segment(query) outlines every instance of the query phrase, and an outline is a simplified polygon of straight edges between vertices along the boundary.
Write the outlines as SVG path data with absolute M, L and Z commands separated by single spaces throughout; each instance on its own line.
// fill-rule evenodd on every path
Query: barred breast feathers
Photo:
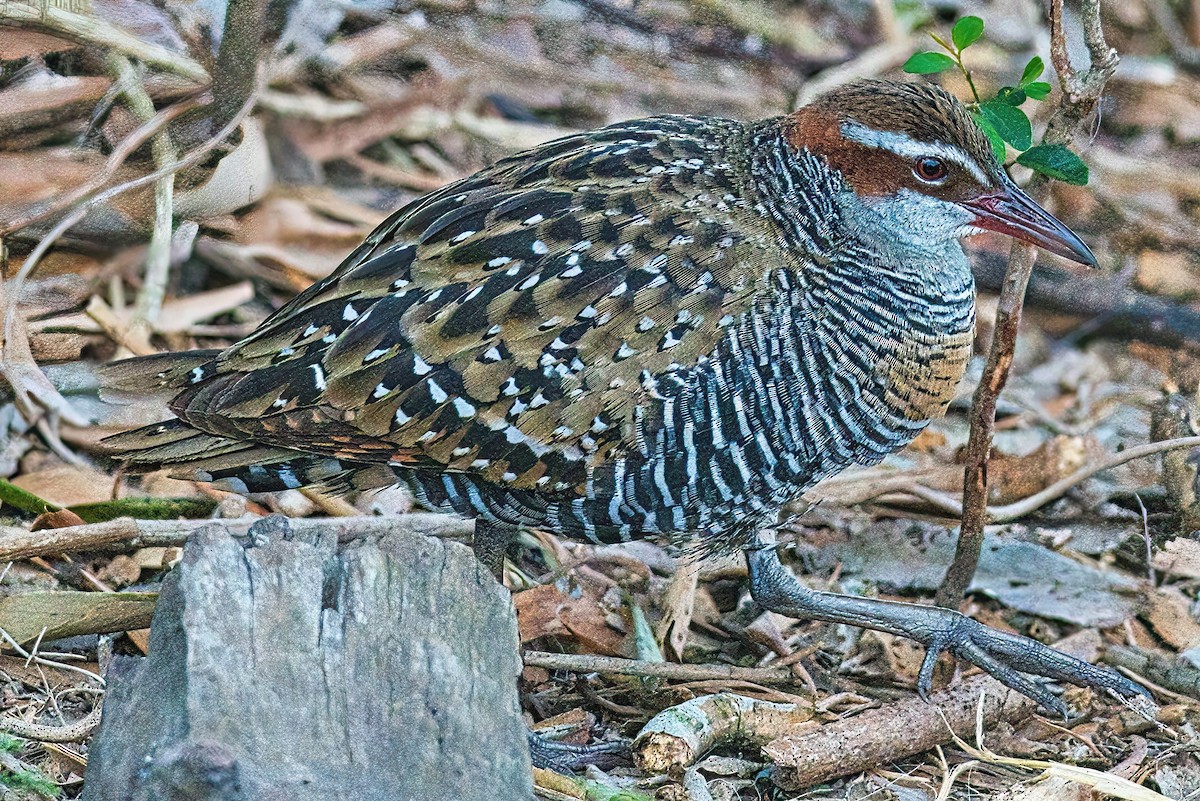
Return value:
M 974 285 L 970 267 L 958 242 L 948 242 L 936 249 L 914 248 L 881 230 L 840 174 L 826 168 L 823 160 L 795 148 L 786 124 L 780 128 L 764 127 L 754 151 L 762 162 L 753 172 L 767 181 L 759 190 L 764 213 L 776 221 L 781 238 L 788 239 L 781 251 L 802 256 L 793 265 L 789 301 L 799 348 L 809 350 L 798 371 L 813 374 L 800 383 L 835 408 L 862 418 L 863 427 L 892 429 L 873 453 L 859 456 L 876 461 L 907 442 L 928 420 L 941 415 L 954 396 L 970 356 L 974 332 Z M 841 434 L 852 438 L 859 429 L 848 425 Z

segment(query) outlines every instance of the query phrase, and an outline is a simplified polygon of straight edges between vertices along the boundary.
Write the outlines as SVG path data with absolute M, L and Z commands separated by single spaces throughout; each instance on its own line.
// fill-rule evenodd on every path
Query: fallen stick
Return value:
M 989 729 L 1001 721 L 1011 721 L 1031 717 L 1038 708 L 1034 701 L 986 675 L 976 675 L 953 687 L 933 693 L 927 702 L 915 697 L 781 737 L 765 745 L 762 751 L 778 766 L 773 781 L 784 790 L 793 791 L 838 777 L 857 773 L 893 763 L 950 741 L 955 737 L 969 738 L 974 735 L 980 697 L 986 695 L 982 715 L 982 726 Z M 1057 643 L 1055 647 L 1080 658 L 1094 661 L 1100 646 L 1099 635 L 1093 630 L 1087 630 Z
M 761 684 L 778 684 L 801 685 L 805 683 L 804 678 L 789 669 L 753 668 L 716 664 L 689 664 L 645 661 L 585 654 L 562 654 L 534 651 L 526 651 L 523 658 L 525 666 L 556 670 L 566 670 L 578 673 L 601 673 L 661 678 L 678 681 L 703 681 L 712 680 L 743 681 Z
M 1034 701 L 987 676 L 979 675 L 955 687 L 932 694 L 928 703 L 915 697 L 804 731 L 783 736 L 765 745 L 763 751 L 777 767 L 774 777 L 775 784 L 787 791 L 799 790 L 834 778 L 880 767 L 920 753 L 951 740 L 952 733 L 969 738 L 974 730 L 976 710 L 981 695 L 987 695 L 983 713 L 984 727 L 991 727 L 1002 720 L 1013 720 L 1031 715 L 1037 708 Z
M 816 726 L 812 721 L 814 710 L 813 705 L 787 704 L 769 702 L 728 693 L 720 693 L 695 698 L 662 711 L 649 721 L 634 740 L 632 748 L 635 760 L 645 770 L 651 773 L 666 773 L 691 766 L 704 754 L 718 745 L 734 743 L 760 745 L 774 741 L 803 725 Z
M 10 716 L 0 716 L 0 732 L 33 741 L 59 743 L 81 742 L 88 738 L 101 722 L 102 708 L 101 702 L 97 701 L 87 716 L 73 723 L 60 726 L 33 723 Z
M 245 535 L 251 525 L 263 518 L 246 517 L 237 520 L 139 520 L 120 518 L 106 522 L 35 531 L 17 527 L 0 527 L 0 562 L 86 551 L 126 551 L 146 547 L 180 547 L 195 532 L 209 525 L 218 524 L 239 535 Z M 298 535 L 310 531 L 335 529 L 339 542 L 379 536 L 393 532 L 411 532 L 439 538 L 466 538 L 473 532 L 473 522 L 450 515 L 431 513 L 414 513 L 391 517 L 366 515 L 351 517 L 289 519 L 289 525 Z

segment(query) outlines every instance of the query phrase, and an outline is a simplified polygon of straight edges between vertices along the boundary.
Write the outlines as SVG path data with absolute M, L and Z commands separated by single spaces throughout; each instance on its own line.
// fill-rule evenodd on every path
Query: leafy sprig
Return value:
M 1081 186 L 1088 182 L 1088 168 L 1080 157 L 1062 145 L 1033 145 L 1031 122 L 1021 106 L 1029 100 L 1040 101 L 1049 96 L 1052 86 L 1041 79 L 1045 66 L 1040 56 L 1031 57 L 1016 85 L 1001 87 L 992 98 L 982 99 L 976 87 L 972 73 L 963 62 L 963 52 L 982 37 L 985 22 L 978 16 L 965 16 L 955 22 L 948 41 L 934 31 L 930 37 L 945 51 L 923 51 L 913 54 L 901 68 L 907 73 L 926 75 L 958 69 L 967 81 L 974 100 L 968 105 L 975 120 L 989 140 L 998 160 L 1005 162 L 1009 145 L 1017 152 L 1015 162 L 1055 179 Z

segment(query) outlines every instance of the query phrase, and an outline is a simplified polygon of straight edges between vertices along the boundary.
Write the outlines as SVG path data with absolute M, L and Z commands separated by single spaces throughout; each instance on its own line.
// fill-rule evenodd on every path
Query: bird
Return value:
M 423 506 L 476 519 L 475 552 L 494 567 L 520 526 L 598 544 L 650 537 L 692 542 L 705 552 L 745 552 L 752 598 L 762 607 L 792 616 L 877 629 L 916 640 L 927 648 L 916 689 L 927 697 L 937 656 L 948 651 L 1056 712 L 1068 711 L 1048 682 L 1068 681 L 1131 699 L 1147 692 L 1123 676 L 948 609 L 813 591 L 782 564 L 774 538 L 782 510 L 822 480 L 851 466 L 876 464 L 914 439 L 953 400 L 973 349 L 975 288 L 960 238 L 985 231 L 1000 232 L 1088 266 L 1097 265 L 1089 246 L 1012 182 L 966 106 L 931 83 L 864 80 L 842 85 L 789 114 L 751 122 L 705 116 L 659 115 L 566 136 L 514 155 L 409 203 L 387 219 L 333 271 L 274 312 L 251 334 L 224 350 L 167 353 L 110 363 L 100 379 L 110 387 L 166 393 L 174 418 L 110 437 L 106 446 L 133 473 L 165 469 L 244 493 L 316 486 L 335 493 L 405 485 Z

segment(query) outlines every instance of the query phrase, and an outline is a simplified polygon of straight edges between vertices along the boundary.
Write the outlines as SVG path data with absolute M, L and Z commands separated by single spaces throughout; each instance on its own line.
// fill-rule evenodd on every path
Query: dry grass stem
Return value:
M 161 176 L 154 184 L 155 221 L 146 252 L 144 277 L 131 327 L 132 335 L 136 338 L 146 337 L 160 314 L 165 297 L 170 270 L 175 171 L 171 171 Z M 113 54 L 110 58 L 110 68 L 115 75 L 120 92 L 133 114 L 145 123 L 155 118 L 155 106 L 142 84 L 142 77 L 127 57 Z M 168 129 L 164 127 L 156 132 L 150 144 L 155 165 L 160 171 L 177 160 L 177 154 Z

